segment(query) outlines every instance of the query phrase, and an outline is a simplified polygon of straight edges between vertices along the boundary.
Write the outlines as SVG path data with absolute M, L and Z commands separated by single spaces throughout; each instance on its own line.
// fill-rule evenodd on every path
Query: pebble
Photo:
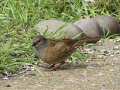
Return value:
M 116 42 L 120 42 L 120 38 L 118 38 L 117 37 Z
M 118 50 L 114 53 L 116 54 L 120 54 L 120 50 Z
M 118 50 L 119 48 L 119 46 L 114 46 L 113 50 Z
M 115 55 L 113 54 L 109 55 L 112 57 Z
M 6 76 L 1 79 L 5 80 L 8 80 L 9 78 Z

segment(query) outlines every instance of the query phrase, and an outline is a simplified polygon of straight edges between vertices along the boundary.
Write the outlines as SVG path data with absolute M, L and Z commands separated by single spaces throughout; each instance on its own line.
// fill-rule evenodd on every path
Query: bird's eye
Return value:
M 44 40 L 40 40 L 36 43 L 43 44 L 44 44 L 45 41 Z
M 38 36 L 33 40 L 33 42 L 32 46 L 34 46 L 38 44 L 44 44 L 46 40 L 44 37 Z

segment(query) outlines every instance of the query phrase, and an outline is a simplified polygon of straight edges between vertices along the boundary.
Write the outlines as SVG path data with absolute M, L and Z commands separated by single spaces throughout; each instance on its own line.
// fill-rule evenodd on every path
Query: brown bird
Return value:
M 36 37 L 33 41 L 33 45 L 37 53 L 37 57 L 38 55 L 41 59 L 41 60 L 50 65 L 49 69 L 50 67 L 50 69 L 54 69 L 54 70 L 61 66 L 61 65 L 65 63 L 65 61 L 74 51 L 76 48 L 72 45 L 74 45 L 76 41 L 68 39 L 66 39 L 58 41 L 53 40 L 49 40 L 40 35 Z

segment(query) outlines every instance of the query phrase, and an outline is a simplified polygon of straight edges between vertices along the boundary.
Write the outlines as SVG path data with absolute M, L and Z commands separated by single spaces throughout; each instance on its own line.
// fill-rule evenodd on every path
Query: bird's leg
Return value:
M 67 62 L 63 61 L 57 64 L 53 64 L 55 65 L 49 69 L 53 70 L 56 70 L 60 68 L 60 66 L 66 63 Z
M 52 64 L 47 68 L 49 69 L 53 68 L 55 65 L 56 64 Z

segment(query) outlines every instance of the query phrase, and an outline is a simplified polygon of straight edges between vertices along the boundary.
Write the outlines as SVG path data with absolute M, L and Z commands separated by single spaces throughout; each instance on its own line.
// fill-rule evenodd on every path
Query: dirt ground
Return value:
M 85 62 L 84 63 L 80 63 L 67 65 L 67 69 L 60 70 L 56 71 L 49 71 L 45 70 L 42 68 L 38 67 L 35 69 L 36 71 L 31 72 L 21 75 L 15 77 L 10 79 L 11 80 L 4 80 L 0 79 L 0 90 L 120 90 L 120 49 L 120 42 L 119 42 L 112 40 L 106 40 L 102 43 L 102 45 L 100 41 L 97 46 L 92 46 L 89 48 L 87 48 L 86 46 L 85 51 L 89 53 L 90 55 L 89 59 Z

